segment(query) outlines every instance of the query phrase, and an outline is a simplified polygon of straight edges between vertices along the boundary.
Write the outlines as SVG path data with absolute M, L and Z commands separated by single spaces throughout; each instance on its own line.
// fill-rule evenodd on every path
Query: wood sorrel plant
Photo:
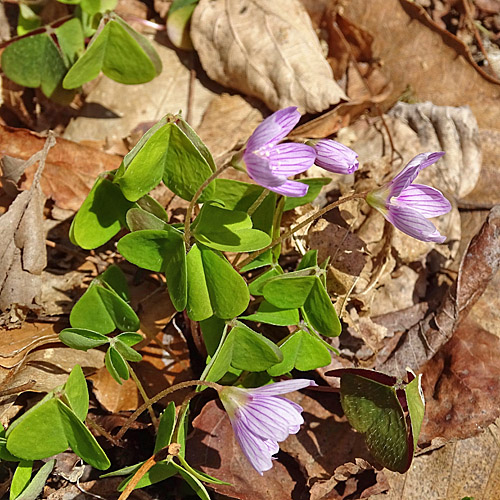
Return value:
M 208 149 L 181 116 L 168 115 L 150 129 L 126 157 L 117 171 L 102 173 L 76 215 L 69 234 L 72 242 L 88 250 L 106 243 L 122 229 L 129 231 L 116 244 L 123 257 L 140 268 L 164 274 L 173 307 L 199 323 L 209 356 L 200 380 L 179 383 L 148 399 L 129 363 L 142 359 L 132 347 L 140 340 L 139 319 L 129 304 L 128 286 L 119 268 L 113 265 L 95 280 L 74 307 L 70 316 L 71 327 L 60 332 L 61 341 L 81 351 L 108 344 L 105 361 L 107 369 L 118 383 L 132 375 L 145 401 L 113 439 L 120 440 L 133 421 L 147 408 L 158 432 L 152 457 L 146 461 L 106 475 L 127 475 L 120 488 L 125 499 L 135 487 L 143 487 L 180 473 L 203 500 L 209 496 L 202 482 L 221 482 L 192 468 L 185 460 L 186 418 L 189 400 L 199 392 L 192 392 L 177 411 L 171 402 L 157 421 L 151 405 L 175 391 L 190 386 L 215 388 L 231 420 L 235 435 L 250 464 L 260 473 L 270 469 L 279 442 L 300 429 L 302 408 L 279 395 L 316 384 L 309 379 L 292 379 L 268 385 L 276 377 L 328 365 L 335 350 L 322 338 L 339 336 L 342 327 L 326 288 L 326 262 L 318 263 L 315 249 L 304 254 L 295 271 L 285 273 L 279 264 L 281 241 L 346 200 L 365 198 L 399 229 L 424 241 L 443 241 L 427 218 L 448 211 L 450 205 L 438 190 L 413 184 L 419 170 L 439 160 L 440 152 L 417 155 L 391 182 L 371 193 L 355 193 L 314 212 L 302 222 L 280 235 L 282 213 L 314 200 L 326 180 L 320 179 L 291 180 L 287 177 L 306 170 L 316 161 L 322 167 L 337 173 L 353 172 L 358 166 L 356 153 L 334 141 L 324 140 L 300 144 L 281 142 L 300 119 L 296 108 L 287 108 L 271 115 L 254 131 L 245 148 L 227 165 L 217 168 Z M 410 467 L 425 408 L 418 377 L 408 372 L 407 382 L 369 370 L 349 369 L 330 373 L 341 378 L 341 400 L 348 419 L 357 430 L 365 434 L 368 447 L 382 465 L 402 473 Z M 62 422 L 57 450 L 69 444 L 81 457 L 103 469 L 109 465 L 82 428 L 88 405 L 88 395 L 79 375 L 77 390 L 73 373 L 62 391 L 55 392 L 18 420 L 29 419 L 37 429 L 36 412 L 52 412 Z M 163 207 L 147 194 L 161 182 L 189 204 L 183 224 L 171 224 Z M 41 458 L 50 450 L 40 451 L 34 457 L 17 437 L 15 422 L 6 434 L 6 451 L 26 461 Z M 277 344 L 249 326 L 253 322 L 292 327 L 292 332 Z M 245 169 L 256 184 L 218 178 L 229 165 Z M 248 284 L 245 273 L 263 268 Z M 231 263 L 224 252 L 236 254 Z M 79 433 L 67 429 L 78 424 Z M 192 219 L 197 205 L 202 206 Z

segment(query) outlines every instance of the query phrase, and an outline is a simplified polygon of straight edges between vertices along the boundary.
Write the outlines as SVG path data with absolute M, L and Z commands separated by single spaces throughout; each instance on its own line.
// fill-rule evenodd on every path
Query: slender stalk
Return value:
M 146 460 L 143 464 L 137 471 L 132 478 L 125 489 L 121 494 L 117 500 L 124 500 L 128 498 L 133 491 L 140 480 L 157 462 L 155 455 Z
M 122 427 L 115 437 L 115 439 L 121 439 L 125 433 L 139 416 L 141 414 L 149 407 L 173 392 L 192 386 L 205 386 L 210 387 L 218 391 L 222 387 L 218 384 L 200 380 L 196 380 L 192 381 L 185 381 L 170 387 L 157 394 L 142 405 L 132 414 Z
M 196 203 L 200 197 L 203 191 L 210 183 L 224 172 L 230 165 L 229 162 L 221 167 L 217 168 L 210 177 L 208 177 L 198 189 L 189 204 L 186 214 L 184 232 L 184 238 L 187 250 L 190 248 L 190 242 L 191 234 L 190 230 L 191 220 L 192 214 Z
M 259 196 L 249 208 L 246 213 L 251 217 L 262 203 L 269 193 L 270 191 L 267 189 L 265 187 Z
M 127 363 L 130 374 L 138 389 L 140 394 L 144 401 L 144 403 L 149 403 L 150 400 L 140 380 L 137 375 L 128 362 Z M 154 427 L 157 431 L 158 427 L 158 420 L 151 405 L 147 407 L 147 408 Z
M 93 429 L 98 433 L 104 437 L 114 445 L 120 447 L 120 444 L 119 440 L 115 438 L 96 422 L 88 416 L 87 416 L 85 420 L 87 426 L 92 428 Z
M 296 232 L 322 216 L 331 210 L 342 204 L 355 199 L 362 199 L 366 197 L 366 193 L 357 193 L 338 200 L 317 211 L 309 217 L 300 223 L 290 228 L 290 229 L 274 240 L 266 247 L 253 253 L 237 266 L 236 269 L 239 270 L 251 262 L 256 258 L 268 250 L 273 248 L 285 240 Z

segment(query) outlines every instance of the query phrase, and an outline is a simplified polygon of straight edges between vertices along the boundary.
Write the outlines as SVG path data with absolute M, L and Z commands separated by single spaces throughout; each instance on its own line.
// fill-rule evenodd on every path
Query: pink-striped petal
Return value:
M 389 205 L 387 213 L 384 215 L 388 221 L 394 225 L 398 229 L 408 235 L 422 241 L 426 241 L 442 243 L 446 240 L 446 237 L 441 235 L 434 225 L 419 212 L 414 209 L 407 206 L 395 205 Z
M 313 148 L 304 144 L 288 143 L 283 143 L 272 148 L 269 155 L 269 163 L 271 171 L 277 175 L 290 176 L 304 172 L 311 167 L 314 163 L 316 156 L 315 152 Z
M 344 174 L 350 174 L 359 168 L 358 155 L 352 150 L 346 146 L 336 141 L 325 139 L 323 139 L 313 143 L 317 155 L 315 163 L 322 168 L 335 173 Z
M 292 181 L 288 180 L 279 186 L 268 186 L 268 190 L 269 189 L 277 193 L 285 196 L 294 197 L 301 197 L 306 195 L 309 187 L 308 185 L 300 182 Z
M 318 386 L 313 380 L 305 379 L 291 379 L 289 380 L 281 381 L 276 383 L 265 385 L 265 386 L 253 389 L 248 389 L 247 392 L 253 395 L 260 395 L 273 396 L 280 395 L 299 390 L 309 386 Z
M 245 153 L 243 158 L 246 166 L 248 175 L 256 182 L 267 189 L 273 189 L 274 187 L 281 186 L 286 180 L 286 176 L 278 175 L 273 173 L 270 168 L 268 159 L 264 158 L 252 153 Z
M 401 172 L 397 174 L 389 184 L 390 186 L 390 197 L 398 197 L 404 189 L 408 187 L 416 178 L 419 172 L 437 161 L 446 153 L 442 152 L 429 152 L 427 153 L 422 153 L 413 158 L 405 167 Z
M 279 447 L 276 443 L 269 440 L 265 440 L 260 438 L 251 432 L 249 430 L 242 422 L 237 419 L 233 419 L 232 425 L 235 436 L 244 454 L 254 468 L 262 475 L 263 472 L 272 468 L 272 454 L 279 452 Z
M 426 185 L 412 184 L 403 190 L 399 196 L 390 202 L 395 204 L 410 207 L 417 211 L 426 218 L 430 218 L 442 215 L 448 213 L 452 208 L 450 203 L 439 190 Z
M 288 107 L 274 113 L 264 120 L 255 130 L 249 139 L 246 148 L 249 152 L 254 152 L 266 145 L 273 145 L 285 138 L 298 122 L 300 119 L 300 114 L 297 110 L 297 107 Z

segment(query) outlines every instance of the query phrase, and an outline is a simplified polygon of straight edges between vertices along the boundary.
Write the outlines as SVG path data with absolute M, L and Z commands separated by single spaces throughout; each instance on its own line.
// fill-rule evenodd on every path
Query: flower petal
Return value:
M 253 152 L 264 146 L 271 144 L 275 144 L 285 138 L 298 122 L 301 116 L 296 107 L 288 107 L 274 113 L 264 120 L 255 130 L 249 139 L 247 143 L 246 149 Z
M 313 148 L 304 144 L 287 143 L 283 143 L 272 148 L 269 155 L 269 162 L 271 170 L 274 174 L 286 176 L 289 176 L 304 172 L 313 165 L 316 157 L 316 154 Z
M 396 197 L 400 195 L 402 191 L 410 185 L 415 179 L 420 171 L 439 160 L 445 153 L 443 152 L 429 152 L 427 153 L 422 153 L 413 158 L 404 168 L 399 174 L 397 174 L 389 184 L 391 191 L 389 197 Z
M 439 243 L 443 243 L 446 239 L 446 236 L 442 236 L 431 222 L 416 210 L 407 206 L 395 205 L 389 205 L 387 214 L 385 214 L 386 219 L 394 225 L 398 229 L 412 237 L 422 241 L 430 241 Z
M 313 380 L 305 379 L 291 379 L 289 380 L 281 381 L 276 383 L 265 385 L 265 386 L 253 389 L 248 389 L 247 392 L 254 395 L 265 395 L 267 396 L 280 395 L 284 394 L 308 387 L 317 385 Z
M 298 429 L 303 422 L 303 419 L 301 415 L 302 409 L 298 410 L 288 399 L 279 397 L 269 396 L 254 396 L 248 403 L 239 409 L 238 416 L 243 424 L 254 434 L 264 439 L 272 439 L 276 441 L 282 441 L 286 439 L 290 433 L 290 427 Z
M 339 142 L 327 139 L 323 139 L 316 142 L 314 146 L 317 155 L 315 163 L 322 168 L 335 173 L 344 174 L 350 174 L 359 168 L 358 155 L 352 150 Z
M 270 168 L 268 159 L 264 158 L 252 153 L 245 152 L 243 159 L 246 166 L 248 175 L 256 182 L 260 185 L 268 189 L 279 186 L 286 182 L 286 176 L 277 175 L 272 172 Z
M 236 438 L 244 454 L 254 468 L 262 475 L 263 472 L 272 468 L 272 454 L 273 454 L 280 450 L 276 443 L 269 442 L 270 440 L 261 439 L 249 431 L 249 430 L 242 422 L 235 418 L 231 423 Z
M 449 212 L 452 208 L 450 203 L 439 190 L 426 185 L 412 184 L 403 190 L 397 198 L 392 200 L 392 203 L 410 207 L 417 211 L 422 215 L 427 218 L 435 217 Z
M 309 187 L 308 185 L 300 182 L 292 181 L 288 180 L 282 184 L 278 186 L 272 186 L 267 188 L 277 193 L 285 196 L 294 197 L 301 197 L 306 195 Z

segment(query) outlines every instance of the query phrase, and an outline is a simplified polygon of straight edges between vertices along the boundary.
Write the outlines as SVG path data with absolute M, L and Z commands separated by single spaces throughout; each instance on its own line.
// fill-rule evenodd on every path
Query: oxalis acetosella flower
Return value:
M 420 171 L 438 161 L 446 153 L 442 152 L 429 152 L 420 154 L 411 160 L 400 173 L 395 176 L 391 181 L 380 188 L 369 193 L 366 198 L 367 203 L 382 213 L 385 218 L 399 230 L 419 240 L 432 242 L 443 243 L 446 239 L 428 219 L 448 213 L 451 209 L 451 204 L 439 190 L 426 185 L 412 184 Z
M 315 150 L 316 154 L 315 164 L 328 171 L 340 174 L 350 174 L 359 169 L 358 154 L 346 146 L 336 141 L 328 139 L 322 139 L 307 141 L 307 144 L 312 146 Z
M 301 414 L 303 410 L 299 405 L 281 396 L 281 395 L 307 387 L 317 385 L 314 381 L 305 379 L 295 379 L 280 382 L 253 389 L 245 389 L 234 387 L 225 387 L 219 391 L 219 396 L 230 419 L 235 436 L 244 454 L 252 465 L 260 474 L 272 468 L 272 458 L 279 450 L 278 442 L 284 441 L 291 434 L 296 434 L 304 421 Z
M 263 121 L 255 130 L 249 139 L 242 156 L 248 175 L 261 186 L 280 194 L 292 197 L 301 197 L 307 193 L 309 187 L 305 184 L 287 179 L 287 177 L 302 173 L 312 166 L 316 157 L 315 149 L 305 144 L 287 143 L 280 143 L 300 120 L 300 114 L 295 107 L 288 107 L 274 113 Z

